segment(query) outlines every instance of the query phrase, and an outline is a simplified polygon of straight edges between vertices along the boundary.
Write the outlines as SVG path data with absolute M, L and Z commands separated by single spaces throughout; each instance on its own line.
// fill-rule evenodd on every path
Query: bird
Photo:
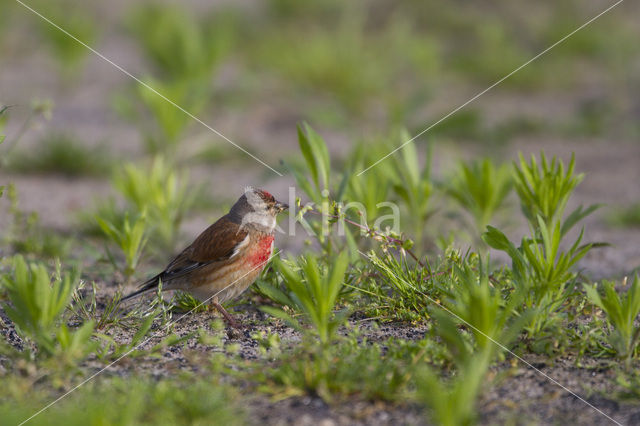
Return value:
M 208 303 L 210 308 L 216 308 L 232 328 L 241 328 L 237 321 L 225 309 L 221 304 L 240 296 L 258 277 L 273 254 L 277 215 L 290 207 L 286 204 L 278 201 L 267 191 L 247 186 L 244 192 L 228 212 L 205 230 L 187 247 L 183 250 L 168 264 L 164 270 L 141 284 L 138 289 L 120 300 L 124 301 L 157 289 L 162 282 L 162 290 L 181 290 L 191 294 L 202 303 Z

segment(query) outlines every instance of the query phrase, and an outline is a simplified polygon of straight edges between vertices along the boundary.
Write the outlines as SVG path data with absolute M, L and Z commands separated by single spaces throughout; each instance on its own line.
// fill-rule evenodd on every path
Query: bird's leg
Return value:
M 210 306 L 216 309 L 224 318 L 228 325 L 236 329 L 242 328 L 240 324 L 235 320 L 231 314 L 226 311 L 222 305 L 218 302 L 218 297 L 214 297 L 210 302 Z

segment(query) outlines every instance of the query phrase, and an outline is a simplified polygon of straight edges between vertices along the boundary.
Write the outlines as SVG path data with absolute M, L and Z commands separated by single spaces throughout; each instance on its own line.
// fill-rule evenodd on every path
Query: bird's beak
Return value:
M 275 206 L 278 212 L 279 213 L 288 209 L 290 207 L 286 204 L 278 201 L 277 200 Z

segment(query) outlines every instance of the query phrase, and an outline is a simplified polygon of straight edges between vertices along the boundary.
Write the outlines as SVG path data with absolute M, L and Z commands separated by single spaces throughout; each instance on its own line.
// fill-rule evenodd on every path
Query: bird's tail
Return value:
M 141 284 L 138 290 L 135 291 L 122 298 L 120 301 L 121 302 L 128 300 L 146 292 L 156 289 L 158 287 L 160 280 L 160 274 L 154 277 Z

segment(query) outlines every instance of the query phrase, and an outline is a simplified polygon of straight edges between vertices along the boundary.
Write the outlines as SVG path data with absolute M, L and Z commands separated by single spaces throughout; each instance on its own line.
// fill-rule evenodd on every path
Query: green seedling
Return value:
M 582 232 L 567 251 L 560 250 L 561 234 L 561 225 L 556 222 L 555 227 L 549 231 L 540 217 L 540 241 L 532 238 L 523 238 L 520 247 L 516 248 L 501 231 L 496 228 L 489 226 L 483 236 L 484 241 L 492 248 L 506 252 L 511 257 L 514 282 L 518 289 L 527 289 L 527 294 L 524 298 L 524 307 L 537 311 L 530 324 L 526 327 L 528 334 L 532 337 L 536 337 L 549 325 L 555 321 L 555 315 L 562 307 L 567 295 L 567 284 L 576 277 L 573 267 L 593 247 L 592 243 L 581 245 Z
M 516 310 L 522 301 L 524 291 L 511 292 L 506 299 L 498 288 L 490 282 L 488 271 L 488 264 L 483 264 L 482 259 L 478 259 L 477 269 L 466 262 L 461 265 L 453 265 L 452 282 L 444 298 L 444 304 L 452 314 L 453 313 L 463 326 L 467 326 L 474 337 L 477 348 L 481 350 L 491 350 L 502 349 L 497 344 L 507 346 L 517 335 L 524 325 L 524 320 L 530 316 L 530 312 L 516 314 Z
M 128 280 L 132 277 L 136 270 L 139 262 L 143 254 L 144 249 L 148 240 L 148 230 L 144 211 L 131 222 L 128 213 L 126 213 L 121 223 L 115 224 L 107 219 L 97 216 L 95 219 L 103 232 L 111 241 L 117 245 L 124 255 L 125 261 L 124 275 Z
M 299 147 L 305 162 L 306 170 L 309 174 L 309 179 L 297 168 L 289 167 L 294 175 L 297 184 L 311 200 L 317 204 L 321 204 L 328 199 L 331 180 L 331 166 L 329 154 L 326 144 L 320 135 L 315 132 L 310 126 L 305 123 L 301 126 L 298 126 L 298 137 Z
M 554 222 L 562 219 L 568 201 L 574 189 L 584 179 L 584 174 L 574 175 L 575 161 L 574 153 L 566 169 L 563 162 L 555 157 L 549 163 L 543 151 L 541 152 L 539 165 L 535 157 L 531 156 L 530 164 L 526 162 L 525 158 L 519 153 L 520 160 L 519 164 L 514 163 L 514 185 L 520 200 L 522 210 L 529 223 L 538 230 L 538 216 L 541 216 L 542 220 L 548 227 Z M 563 235 L 579 221 L 597 209 L 600 205 L 592 205 L 585 209 L 580 206 L 568 216 L 562 227 Z
M 438 299 L 438 295 L 434 293 L 433 279 L 442 275 L 444 263 L 432 268 L 428 263 L 425 267 L 410 264 L 405 256 L 394 256 L 388 253 L 381 256 L 372 251 L 367 256 L 367 260 L 371 262 L 377 272 L 384 278 L 380 283 L 377 279 L 366 282 L 357 289 L 365 295 L 370 296 L 374 303 L 366 302 L 365 306 L 368 311 L 387 317 L 391 320 L 422 321 L 427 318 L 427 307 L 433 300 Z
M 489 367 L 496 355 L 501 354 L 519 334 L 530 313 L 518 314 L 515 308 L 521 301 L 522 293 L 516 292 L 511 294 L 505 299 L 500 290 L 493 287 L 489 280 L 487 267 L 479 258 L 477 271 L 467 263 L 462 266 L 454 266 L 451 285 L 443 304 L 447 309 L 433 306 L 433 315 L 436 321 L 433 333 L 445 343 L 452 357 L 457 372 L 451 379 L 441 379 L 430 367 L 424 367 L 417 376 L 417 396 L 430 407 L 429 417 L 441 425 L 460 425 L 473 423 L 476 416 L 476 403 Z M 469 339 L 469 334 L 473 336 L 473 340 Z
M 483 387 L 485 378 L 491 360 L 490 353 L 486 351 L 481 351 L 476 354 L 470 355 L 468 359 L 464 364 L 459 366 L 454 378 L 448 381 L 440 378 L 434 370 L 425 366 L 416 373 L 417 398 L 428 406 L 430 410 L 426 415 L 435 423 L 445 426 L 456 426 L 473 424 L 477 416 L 476 407 L 478 397 Z
M 147 131 L 145 139 L 147 151 L 153 154 L 165 153 L 174 157 L 177 153 L 178 145 L 187 127 L 193 120 L 188 114 L 165 99 L 165 97 L 194 115 L 198 115 L 205 106 L 209 97 L 204 83 L 197 80 L 188 80 L 173 82 L 163 82 L 148 77 L 146 83 L 164 96 L 159 95 L 142 84 L 137 87 L 138 96 L 143 104 L 150 112 L 155 121 L 157 128 Z
M 242 410 L 234 401 L 238 398 L 227 385 L 196 375 L 188 374 L 170 378 L 153 378 L 144 374 L 138 374 L 135 381 L 128 377 L 111 377 L 105 380 L 95 380 L 88 383 L 83 392 L 74 392 L 47 410 L 46 416 L 33 416 L 33 414 L 60 395 L 56 392 L 36 390 L 30 386 L 28 391 L 17 394 L 7 389 L 2 391 L 0 402 L 0 416 L 5 424 L 18 424 L 32 417 L 28 423 L 38 426 L 44 425 L 55 426 L 108 424 L 113 426 L 169 424 L 175 425 L 209 424 L 213 419 L 221 424 L 236 426 L 247 424 Z M 16 389 L 22 387 L 17 378 L 11 378 L 9 388 Z M 113 407 L 119 407 L 116 411 Z
M 312 203 L 303 207 L 298 205 L 297 219 L 309 234 L 313 236 L 322 247 L 323 251 L 329 255 L 341 249 L 344 245 L 341 239 L 336 239 L 331 230 L 331 225 L 337 222 L 341 225 L 352 253 L 355 247 L 354 238 L 349 229 L 344 227 L 344 222 L 342 216 L 333 214 L 340 210 L 341 206 L 340 202 L 344 196 L 349 175 L 343 175 L 338 185 L 332 178 L 331 164 L 328 149 L 323 139 L 306 123 L 298 127 L 298 134 L 299 146 L 304 159 L 305 170 L 289 165 L 287 166 L 294 176 L 298 187 L 308 196 Z M 318 221 L 308 221 L 304 219 L 304 214 L 311 212 L 321 217 Z M 302 203 L 298 198 L 298 204 Z
M 90 176 L 102 176 L 108 174 L 111 169 L 113 161 L 104 147 L 88 148 L 72 136 L 61 134 L 54 134 L 48 136 L 40 141 L 40 147 L 32 153 L 16 152 L 8 158 L 8 169 L 21 173 L 44 174 L 58 174 L 69 177 Z
M 141 215 L 146 212 L 146 222 L 149 228 L 148 233 L 153 242 L 158 244 L 165 249 L 172 249 L 177 240 L 180 225 L 185 214 L 193 204 L 196 194 L 192 191 L 188 191 L 188 180 L 186 175 L 180 175 L 167 164 L 162 157 L 155 157 L 150 170 L 144 170 L 131 163 L 125 165 L 121 173 L 117 174 L 114 179 L 114 185 L 137 214 Z
M 414 342 L 389 339 L 379 343 L 369 341 L 356 330 L 352 330 L 348 336 L 342 337 L 323 350 L 313 343 L 306 340 L 292 352 L 280 355 L 277 366 L 265 369 L 261 366 L 252 378 L 263 382 L 260 389 L 279 398 L 308 394 L 317 395 L 329 403 L 339 398 L 354 398 L 371 401 L 406 401 L 410 394 L 410 387 L 413 382 L 415 369 L 437 350 L 437 345 L 427 340 Z
M 392 157 L 395 168 L 395 179 L 392 187 L 394 192 L 405 204 L 407 211 L 407 216 L 415 241 L 421 245 L 426 220 L 432 215 L 431 200 L 434 190 L 431 174 L 432 151 L 430 144 L 427 149 L 425 166 L 421 170 L 418 153 L 415 144 L 411 141 Z M 404 142 L 411 139 L 407 132 L 403 130 L 400 134 L 400 140 Z
M 22 256 L 15 256 L 12 262 L 13 274 L 2 276 L 2 283 L 7 292 L 10 304 L 4 304 L 3 309 L 22 335 L 35 343 L 38 352 L 46 356 L 62 355 L 70 360 L 76 357 L 81 358 L 88 352 L 90 340 L 93 329 L 93 322 L 89 321 L 74 332 L 70 331 L 64 323 L 62 317 L 69 304 L 78 280 L 78 271 L 62 275 L 59 268 L 52 279 L 44 265 L 36 263 L 27 263 Z
M 640 282 L 637 275 L 636 275 L 630 288 L 624 296 L 619 294 L 615 289 L 614 283 L 610 281 L 603 281 L 600 293 L 598 286 L 583 284 L 588 300 L 602 310 L 606 315 L 608 321 L 611 325 L 613 329 L 607 337 L 608 342 L 619 357 L 625 360 L 628 366 L 635 353 L 640 337 L 640 327 L 636 326 L 635 322 L 640 312 Z
M 295 263 L 282 261 L 278 259 L 274 259 L 274 266 L 282 277 L 287 293 L 281 292 L 274 287 L 272 291 L 279 292 L 277 299 L 283 301 L 285 305 L 303 314 L 312 327 L 312 332 L 319 340 L 322 345 L 328 345 L 333 338 L 338 327 L 343 324 L 348 314 L 348 310 L 337 314 L 334 313 L 338 298 L 344 283 L 349 258 L 347 252 L 343 252 L 325 268 L 320 267 L 316 257 L 310 254 Z M 302 329 L 301 323 L 292 315 L 279 308 L 265 306 L 261 309 L 277 318 L 282 319 L 295 328 Z
M 237 23 L 234 16 L 228 13 L 217 13 L 198 17 L 185 13 L 184 8 L 158 4 L 147 4 L 135 10 L 131 17 L 129 27 L 146 56 L 158 70 L 161 78 L 168 81 L 206 80 L 210 78 L 216 66 L 224 59 L 231 48 L 236 37 Z
M 18 194 L 14 184 L 10 183 L 7 188 L 7 197 L 10 203 L 9 212 L 11 219 L 8 231 L 4 236 L 6 243 L 17 253 L 38 257 L 49 258 L 64 258 L 70 250 L 71 241 L 62 237 L 57 233 L 51 230 L 44 228 L 40 223 L 38 214 L 35 212 L 27 213 L 19 208 Z
M 584 208 L 580 205 L 563 220 L 563 213 L 571 194 L 584 175 L 574 176 L 574 161 L 573 156 L 566 173 L 563 163 L 554 157 L 550 164 L 542 152 L 540 168 L 534 157 L 528 165 L 521 156 L 520 168 L 515 167 L 515 184 L 523 212 L 529 223 L 531 235 L 523 238 L 518 249 L 498 228 L 488 226 L 482 238 L 490 247 L 506 252 L 512 260 L 513 277 L 517 288 L 528 289 L 528 294 L 524 299 L 526 308 L 536 310 L 533 320 L 526 329 L 530 336 L 537 336 L 556 319 L 555 315 L 562 307 L 564 301 L 568 294 L 566 285 L 576 277 L 572 267 L 593 248 L 602 244 L 582 244 L 584 229 L 580 232 L 576 239 L 565 249 L 567 233 L 580 221 L 600 206 L 594 205 Z
M 452 197 L 473 216 L 476 231 L 481 232 L 491 222 L 497 211 L 503 207 L 504 202 L 512 187 L 512 179 L 510 171 L 506 165 L 496 166 L 488 157 L 468 164 L 460 163 L 455 177 L 451 179 L 447 189 L 448 194 Z
M 206 312 L 208 308 L 207 304 L 200 301 L 187 292 L 177 291 L 171 301 L 172 305 L 176 307 L 180 311 L 189 313 L 196 312 L 194 313 Z
M 390 65 L 366 47 L 363 11 L 357 9 L 354 3 L 354 7 L 347 7 L 338 19 L 337 29 L 329 31 L 314 26 L 306 26 L 306 35 L 304 40 L 294 36 L 286 30 L 273 34 L 267 32 L 258 45 L 258 58 L 261 64 L 275 70 L 279 74 L 300 89 L 310 90 L 329 95 L 331 100 L 337 101 L 337 106 L 342 107 L 346 113 L 358 116 L 364 112 L 369 101 L 382 93 L 389 78 Z M 279 55 L 274 55 L 273 51 L 279 51 Z M 287 49 L 281 49 L 286 45 Z
M 74 71 L 78 70 L 88 55 L 89 51 L 86 47 L 64 32 L 47 22 L 39 21 L 40 34 L 51 50 L 51 56 L 57 60 L 64 75 L 70 81 Z M 94 45 L 98 35 L 98 31 L 87 11 L 83 11 L 76 5 L 69 4 L 51 8 L 46 2 L 41 2 L 39 6 L 42 13 L 74 37 L 89 45 Z M 47 10 L 41 10 L 45 5 Z
M 390 162 L 382 162 L 376 166 L 376 173 L 365 173 L 359 176 L 357 174 L 392 150 L 387 144 L 363 144 L 357 146 L 350 155 L 348 168 L 350 176 L 345 193 L 345 200 L 361 203 L 364 207 L 367 222 L 374 220 L 381 212 L 380 206 L 389 201 L 388 195 L 391 187 L 393 172 L 393 168 Z
M 610 213 L 608 217 L 608 221 L 611 225 L 619 227 L 640 227 L 640 203 L 637 203 L 627 207 L 621 207 L 615 211 Z

